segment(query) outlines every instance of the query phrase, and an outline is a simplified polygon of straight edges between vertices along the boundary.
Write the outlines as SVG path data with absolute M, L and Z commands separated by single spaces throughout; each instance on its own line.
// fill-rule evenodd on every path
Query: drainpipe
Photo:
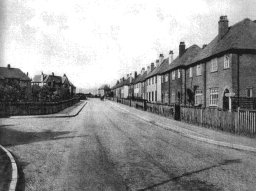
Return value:
M 240 107 L 240 54 L 237 54 L 237 85 L 238 93 L 237 91 L 238 101 L 238 107 Z
M 204 65 L 204 106 L 205 108 L 207 103 L 206 102 L 206 92 L 207 94 L 206 85 L 206 76 L 207 72 L 206 67 L 206 62 L 202 65 Z

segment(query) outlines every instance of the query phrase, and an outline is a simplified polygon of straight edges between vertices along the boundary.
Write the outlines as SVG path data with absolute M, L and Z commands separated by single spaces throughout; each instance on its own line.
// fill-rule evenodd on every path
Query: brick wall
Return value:
M 218 88 L 219 93 L 218 96 L 218 106 L 216 107 L 223 108 L 223 98 L 225 89 L 228 89 L 230 93 L 231 92 L 233 91 L 232 86 L 232 67 L 235 66 L 233 62 L 231 61 L 230 66 L 230 68 L 224 69 L 224 56 L 222 56 L 217 58 L 218 68 L 219 69 L 215 72 L 211 72 L 211 61 L 208 61 L 206 64 L 206 107 L 209 107 L 210 105 L 210 89 L 213 88 Z M 232 61 L 232 55 L 230 55 L 230 57 Z
M 189 77 L 189 67 L 187 68 L 185 74 L 186 72 L 186 88 L 185 86 L 186 92 L 186 104 L 189 105 L 194 104 L 194 98 L 190 103 L 189 96 L 190 98 L 189 94 L 194 94 L 195 89 L 199 89 L 203 91 L 203 95 L 205 91 L 204 77 L 205 79 L 205 64 L 202 63 L 201 66 L 202 68 L 201 75 L 197 76 L 196 73 L 196 66 L 191 66 L 192 68 L 192 77 Z M 205 96 L 202 96 L 202 101 L 204 107 L 205 105 Z
M 239 57 L 240 62 L 239 65 L 239 86 L 240 92 L 239 90 L 240 97 L 246 97 L 246 89 L 248 88 L 252 88 L 253 93 L 253 97 L 256 97 L 256 55 L 248 54 L 244 54 L 240 56 Z M 236 65 L 233 67 L 232 68 L 232 72 L 233 72 L 232 76 L 233 82 L 233 87 L 234 91 L 238 96 L 238 87 L 237 82 L 238 78 L 237 67 L 238 67 L 237 60 L 237 55 L 234 55 L 234 59 L 233 60 Z

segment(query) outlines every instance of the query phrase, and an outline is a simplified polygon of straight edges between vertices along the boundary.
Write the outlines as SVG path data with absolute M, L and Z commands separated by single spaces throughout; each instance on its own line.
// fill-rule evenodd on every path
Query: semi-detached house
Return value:
M 229 109 L 229 103 L 227 97 L 228 93 L 236 97 L 256 97 L 256 22 L 249 19 L 245 19 L 229 27 L 227 16 L 221 16 L 218 25 L 218 34 L 207 46 L 202 49 L 199 53 L 187 67 L 186 72 L 186 89 L 194 93 L 195 101 L 195 105 L 200 105 L 208 107 L 217 107 L 225 109 Z

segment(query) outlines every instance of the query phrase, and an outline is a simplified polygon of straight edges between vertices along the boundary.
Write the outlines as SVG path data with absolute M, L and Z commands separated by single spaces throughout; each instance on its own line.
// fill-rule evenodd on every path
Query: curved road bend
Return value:
M 25 182 L 26 190 L 60 190 L 73 191 L 86 190 L 90 191 L 99 190 L 115 191 L 130 190 L 210 190 L 256 190 L 256 165 L 255 154 L 215 146 L 183 137 L 177 134 L 141 120 L 128 112 L 117 107 L 110 102 L 91 99 L 81 113 L 76 118 L 43 120 L 35 119 L 29 119 L 17 121 L 4 120 L 5 125 L 12 122 L 14 126 L 6 127 L 23 133 L 34 132 L 31 141 L 18 143 L 9 145 L 9 149 L 19 156 L 25 175 Z M 35 134 L 38 140 L 33 137 Z

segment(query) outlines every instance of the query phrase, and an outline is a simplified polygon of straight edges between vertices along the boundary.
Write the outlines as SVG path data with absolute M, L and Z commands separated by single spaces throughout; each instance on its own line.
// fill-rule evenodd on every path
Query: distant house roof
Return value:
M 214 56 L 221 53 L 232 50 L 256 50 L 256 23 L 247 18 L 241 21 L 230 27 L 229 26 L 228 32 L 224 35 L 222 39 L 218 40 L 218 35 L 203 49 L 200 52 L 193 60 L 192 63 L 195 63 L 206 59 Z
M 130 83 L 130 78 L 125 79 L 124 81 L 122 81 L 119 83 L 113 86 L 111 89 L 115 89 L 126 85 L 128 86 Z
M 24 73 L 18 68 L 4 67 L 0 67 L 0 79 L 18 79 L 24 81 L 31 81 L 31 79 Z
M 176 68 L 183 66 L 185 66 L 189 65 L 194 58 L 199 53 L 201 49 L 200 47 L 196 45 L 193 45 L 188 48 L 187 48 L 181 57 L 178 56 L 170 65 L 169 62 L 166 58 L 166 60 L 162 67 L 159 69 L 158 74 L 162 74 Z
M 62 83 L 62 77 L 61 76 L 51 75 L 47 75 L 44 81 L 44 82 L 48 83 L 47 82 L 51 81 L 55 81 L 55 83 L 63 84 Z

